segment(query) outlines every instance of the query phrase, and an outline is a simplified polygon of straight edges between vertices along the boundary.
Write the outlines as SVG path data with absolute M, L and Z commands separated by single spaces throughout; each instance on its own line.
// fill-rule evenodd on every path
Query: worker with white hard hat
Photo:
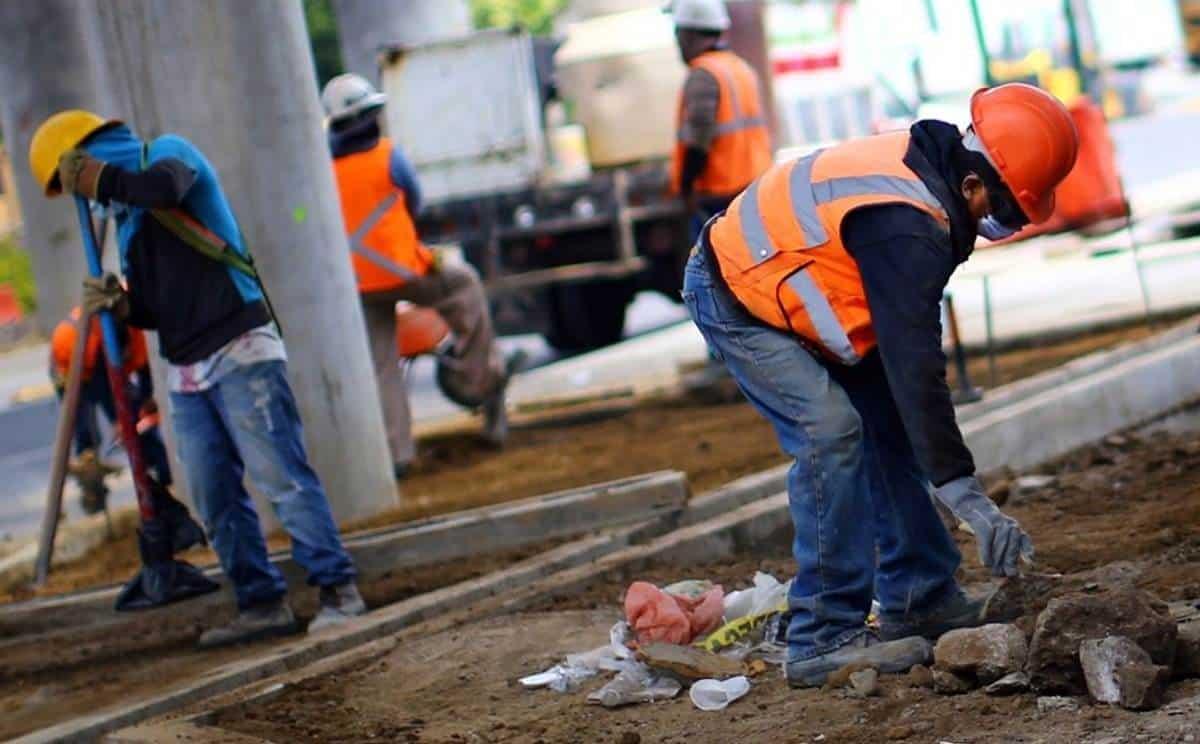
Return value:
M 320 95 L 328 118 L 329 141 L 342 210 L 361 299 L 396 477 L 403 477 L 416 455 L 411 429 L 411 414 L 401 362 L 420 353 L 436 354 L 438 387 L 451 401 L 482 412 L 484 438 L 497 447 L 507 439 L 505 393 L 509 379 L 522 357 L 505 358 L 498 347 L 486 295 L 477 272 L 466 262 L 442 262 L 420 242 L 414 218 L 421 206 L 421 195 L 414 169 L 395 144 L 381 133 L 379 122 L 387 97 L 360 75 L 346 73 L 329 80 Z
M 758 76 L 749 64 L 726 47 L 722 35 L 730 28 L 730 19 L 722 0 L 676 0 L 667 9 L 673 16 L 679 49 L 689 71 L 680 95 L 676 130 L 677 140 L 673 155 L 671 173 L 673 190 L 686 201 L 692 220 L 693 238 L 708 218 L 724 209 L 732 199 L 772 163 L 767 117 Z

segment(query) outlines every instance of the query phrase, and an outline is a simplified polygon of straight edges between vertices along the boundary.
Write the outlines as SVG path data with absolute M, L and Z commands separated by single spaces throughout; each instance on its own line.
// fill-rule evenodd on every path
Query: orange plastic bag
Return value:
M 626 619 L 639 642 L 663 642 L 685 645 L 717 628 L 722 621 L 724 592 L 722 586 L 716 585 L 696 598 L 670 594 L 648 582 L 638 581 L 630 585 L 625 597 L 625 607 Z

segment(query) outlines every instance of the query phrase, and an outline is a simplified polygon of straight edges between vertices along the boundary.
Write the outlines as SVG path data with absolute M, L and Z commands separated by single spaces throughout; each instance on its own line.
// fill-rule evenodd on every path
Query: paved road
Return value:
M 1045 240 L 1009 250 L 979 254 L 952 283 L 964 336 L 969 340 L 981 340 L 985 332 L 981 275 L 988 274 L 997 336 L 1004 338 L 1049 325 L 1082 322 L 1138 313 L 1142 300 L 1130 253 L 1111 243 L 1068 237 Z M 639 380 L 653 383 L 671 378 L 679 362 L 703 358 L 703 344 L 691 326 L 678 323 L 685 317 L 681 308 L 658 295 L 641 294 L 630 309 L 628 331 L 635 339 L 615 348 L 555 363 L 555 355 L 539 338 L 526 336 L 503 339 L 505 347 L 526 349 L 539 369 L 518 378 L 512 391 L 515 400 L 623 384 L 635 369 Z M 8 402 L 14 389 L 44 380 L 44 347 L 3 356 L 0 374 L 0 478 L 6 497 L 0 501 L 0 536 L 29 534 L 40 520 L 56 407 L 52 400 L 11 407 Z M 1200 139 L 1193 135 L 1200 127 L 1200 113 L 1183 112 L 1118 123 L 1113 130 L 1121 168 L 1134 201 L 1141 204 L 1200 200 Z M 1193 288 L 1200 284 L 1200 241 L 1142 247 L 1143 271 L 1155 308 L 1195 301 Z M 416 366 L 413 379 L 414 412 L 418 419 L 440 418 L 457 409 L 437 392 L 429 361 Z M 113 498 L 116 503 L 133 501 L 127 482 L 116 489 Z M 1096 248 L 1116 248 L 1096 258 Z M 678 326 L 647 335 L 648 331 L 673 324 Z

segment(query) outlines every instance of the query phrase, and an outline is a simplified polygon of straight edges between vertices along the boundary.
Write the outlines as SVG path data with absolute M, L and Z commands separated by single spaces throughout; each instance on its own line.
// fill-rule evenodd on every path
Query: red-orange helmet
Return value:
M 1031 223 L 1043 223 L 1054 212 L 1054 190 L 1074 167 L 1079 144 L 1077 131 L 1065 106 L 1048 92 L 1027 84 L 1010 83 L 991 88 L 981 89 L 973 95 L 970 103 L 972 126 L 993 165 Z

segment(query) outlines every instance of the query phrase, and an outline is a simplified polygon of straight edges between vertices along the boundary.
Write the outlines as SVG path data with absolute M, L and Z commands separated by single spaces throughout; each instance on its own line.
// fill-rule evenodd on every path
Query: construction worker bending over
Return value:
M 677 136 L 671 166 L 672 190 L 683 198 L 688 208 L 693 240 L 708 218 L 725 208 L 731 200 L 772 164 L 772 158 L 768 126 L 759 77 L 750 65 L 726 47 L 721 37 L 731 24 L 723 0 L 675 0 L 671 6 L 680 53 L 689 70 L 679 100 L 676 128 Z
M 1074 166 L 1078 137 L 1065 108 L 1046 92 L 1024 84 L 1011 84 L 977 92 L 971 100 L 972 126 L 964 133 L 942 121 L 918 121 L 910 130 L 853 140 L 771 168 L 707 225 L 686 267 L 683 298 L 712 352 L 724 362 L 749 400 L 773 425 L 782 449 L 795 459 L 787 480 L 798 570 L 789 598 L 787 679 L 793 686 L 821 686 L 830 671 L 860 661 L 892 673 L 929 660 L 931 640 L 948 630 L 980 623 L 981 602 L 967 599 L 953 578 L 961 556 L 935 509 L 929 491 L 973 530 L 981 560 L 997 576 L 1016 576 L 1019 557 L 1032 558 L 1031 538 L 985 496 L 957 424 L 946 381 L 939 308 L 943 290 L 953 270 L 970 256 L 978 234 L 995 241 L 1052 215 L 1055 187 Z M 874 596 L 882 606 L 877 636 L 864 625 Z
M 297 624 L 285 597 L 288 584 L 270 560 L 259 519 L 243 481 L 244 475 L 270 502 L 292 541 L 292 555 L 320 590 L 320 611 L 308 627 L 312 631 L 364 612 L 351 559 L 343 547 L 323 489 L 306 456 L 298 410 L 285 374 L 286 352 L 231 209 L 208 159 L 186 139 L 171 133 L 145 143 L 121 122 L 104 120 L 89 112 L 75 110 L 57 113 L 41 125 L 31 142 L 30 165 L 49 197 L 65 191 L 83 196 L 112 213 L 117 225 L 121 266 L 128 290 L 112 275 L 84 281 L 84 312 L 108 309 L 133 327 L 157 330 L 161 355 L 166 359 L 170 407 L 183 475 L 226 574 L 234 586 L 239 612 L 231 624 L 206 630 L 198 641 L 204 648 L 292 632 Z
M 514 367 L 521 363 L 518 355 L 506 361 L 498 348 L 485 293 L 477 273 L 467 263 L 439 263 L 418 238 L 413 216 L 420 210 L 421 193 L 413 169 L 391 140 L 382 136 L 378 119 L 387 99 L 363 77 L 345 73 L 329 81 L 322 92 L 322 103 L 328 116 L 328 134 L 343 215 L 349 239 L 396 476 L 402 477 L 415 457 L 410 409 L 397 341 L 397 301 L 405 301 L 418 307 L 402 323 L 447 325 L 453 334 L 451 347 L 437 353 L 437 381 L 440 389 L 451 401 L 468 408 L 483 409 L 485 439 L 501 445 L 508 435 L 504 393 Z
M 101 437 L 97 412 L 102 412 L 111 424 L 116 425 L 115 405 L 106 372 L 98 317 L 91 316 L 80 374 L 80 393 L 75 419 L 74 439 L 76 458 L 70 465 L 70 471 L 80 485 L 82 506 L 85 513 L 92 514 L 105 511 L 108 491 L 103 478 L 120 469 L 106 465 L 100 456 Z M 124 355 L 122 370 L 128 385 L 130 406 L 138 412 L 137 432 L 140 446 L 152 476 L 163 486 L 171 486 L 172 480 L 167 453 L 159 431 L 157 406 L 153 398 L 153 388 L 144 333 L 118 321 L 117 329 Z M 81 323 L 81 309 L 77 306 L 53 330 L 50 347 L 49 373 L 59 399 L 63 398 L 71 358 Z

